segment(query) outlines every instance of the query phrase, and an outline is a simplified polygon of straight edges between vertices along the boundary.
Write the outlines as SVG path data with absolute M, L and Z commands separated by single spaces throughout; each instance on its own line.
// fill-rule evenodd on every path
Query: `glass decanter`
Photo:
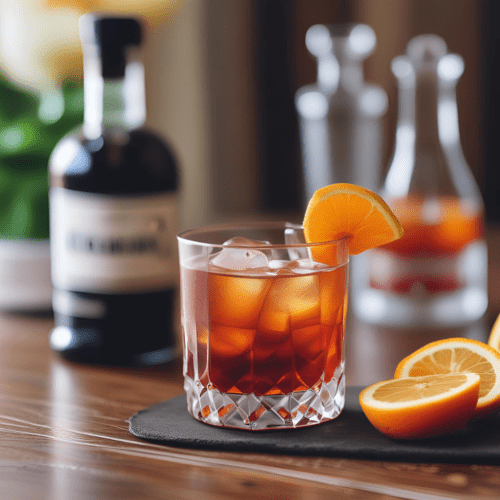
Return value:
M 382 88 L 365 82 L 363 76 L 363 60 L 373 53 L 376 43 L 376 37 L 372 28 L 363 24 L 313 25 L 306 33 L 306 45 L 310 53 L 317 59 L 318 69 L 317 83 L 300 88 L 296 95 L 296 108 L 299 115 L 302 145 L 305 200 L 309 200 L 317 189 L 336 182 L 351 182 L 373 190 L 379 186 L 382 146 L 381 118 L 387 109 L 387 95 Z
M 487 252 L 483 234 L 484 209 L 480 192 L 463 154 L 460 142 L 456 94 L 456 84 L 464 69 L 462 57 L 448 53 L 445 42 L 436 35 L 422 35 L 412 39 L 407 46 L 406 56 L 399 56 L 392 61 L 392 70 L 398 82 L 398 119 L 394 152 L 381 194 L 393 210 L 403 226 L 405 233 L 401 239 L 359 257 L 353 282 L 353 309 L 360 319 L 369 323 L 403 327 L 456 327 L 468 324 L 482 317 L 487 307 Z

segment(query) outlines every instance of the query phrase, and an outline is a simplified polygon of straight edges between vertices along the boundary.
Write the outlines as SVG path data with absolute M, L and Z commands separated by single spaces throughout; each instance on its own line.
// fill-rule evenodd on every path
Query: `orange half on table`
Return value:
M 350 255 L 356 255 L 368 249 L 383 245 L 400 238 L 403 234 L 402 226 L 390 208 L 380 196 L 369 190 L 353 184 L 340 183 L 327 186 L 316 191 L 309 202 L 305 214 L 303 223 L 305 238 L 308 243 L 316 243 L 332 241 L 348 236 L 348 250 Z M 312 252 L 315 260 L 332 265 L 335 261 L 335 257 L 329 255 L 328 247 L 312 247 Z
M 436 341 L 426 345 L 405 358 L 397 366 L 394 378 L 418 377 L 428 375 L 452 373 L 474 373 L 480 376 L 480 384 L 479 397 L 475 411 L 474 418 L 490 415 L 500 409 L 500 352 L 485 343 L 476 340 L 463 338 L 452 338 Z
M 398 439 L 409 439 L 426 438 L 447 435 L 464 429 L 467 423 L 474 413 L 478 399 L 480 383 L 480 376 L 472 373 L 450 373 L 446 374 L 403 378 L 384 381 L 369 386 L 360 393 L 360 403 L 367 418 L 378 430 L 390 437 Z

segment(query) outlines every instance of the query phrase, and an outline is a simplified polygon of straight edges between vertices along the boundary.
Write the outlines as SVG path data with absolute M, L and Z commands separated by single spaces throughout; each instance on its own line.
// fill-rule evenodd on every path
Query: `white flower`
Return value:
M 82 56 L 78 25 L 78 19 L 84 12 L 93 11 L 141 16 L 148 25 L 154 27 L 170 19 L 181 5 L 181 0 L 0 0 L 0 70 L 9 78 L 18 84 L 39 91 L 55 88 L 67 76 L 82 76 Z
M 78 19 L 82 12 L 70 7 L 46 9 L 39 2 L 32 0 L 0 0 L 0 67 L 6 76 L 20 85 L 36 90 L 41 90 L 55 85 L 66 76 L 82 74 L 82 62 L 81 47 L 78 29 Z

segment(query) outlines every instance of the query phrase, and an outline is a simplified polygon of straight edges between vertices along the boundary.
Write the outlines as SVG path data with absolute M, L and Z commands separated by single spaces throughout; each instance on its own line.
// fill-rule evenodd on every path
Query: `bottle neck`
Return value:
M 103 77 L 101 60 L 96 53 L 85 54 L 84 64 L 84 135 L 90 139 L 95 139 L 102 135 L 104 130 L 129 131 L 141 127 L 145 121 L 145 108 L 144 71 L 141 63 L 135 60 L 127 63 L 124 76 L 111 78 Z
M 345 60 L 339 60 L 332 53 L 318 60 L 318 75 L 317 75 L 319 87 L 326 92 L 334 92 L 339 88 L 351 92 L 358 90 L 363 86 L 363 69 L 361 63 L 357 61 Z
M 409 71 L 404 75 L 399 75 L 395 73 L 398 79 L 398 100 L 399 104 L 395 146 L 394 153 L 384 186 L 384 195 L 388 197 L 396 197 L 407 196 L 410 192 L 423 196 L 454 195 L 456 192 L 449 168 L 448 162 L 443 150 L 439 135 L 438 115 L 439 86 L 436 71 Z
M 339 82 L 339 86 L 347 90 L 360 89 L 363 85 L 363 77 L 364 79 L 362 62 L 351 59 L 344 55 L 339 58 L 340 69 Z
M 479 189 L 463 155 L 460 143 L 455 87 L 461 72 L 451 66 L 454 60 L 447 56 L 435 64 L 415 63 L 404 57 L 399 57 L 393 60 L 392 69 L 398 81 L 398 119 L 394 154 L 384 183 L 383 194 L 386 198 L 397 198 L 413 195 L 428 199 L 443 196 L 460 198 L 480 209 L 482 203 Z
M 422 72 L 416 76 L 415 99 L 415 146 L 417 151 L 422 151 L 425 155 L 425 150 L 436 155 L 437 150 L 441 148 L 439 133 L 438 116 L 438 81 L 436 72 Z

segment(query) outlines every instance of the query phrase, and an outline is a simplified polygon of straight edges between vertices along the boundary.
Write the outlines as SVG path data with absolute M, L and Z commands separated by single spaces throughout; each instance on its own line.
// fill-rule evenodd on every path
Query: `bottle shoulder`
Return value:
M 127 132 L 106 131 L 97 139 L 88 139 L 80 128 L 69 133 L 58 143 L 51 156 L 49 162 L 50 185 L 80 191 L 113 194 L 125 194 L 176 191 L 179 183 L 179 176 L 176 158 L 170 146 L 157 134 L 147 129 L 143 128 Z

